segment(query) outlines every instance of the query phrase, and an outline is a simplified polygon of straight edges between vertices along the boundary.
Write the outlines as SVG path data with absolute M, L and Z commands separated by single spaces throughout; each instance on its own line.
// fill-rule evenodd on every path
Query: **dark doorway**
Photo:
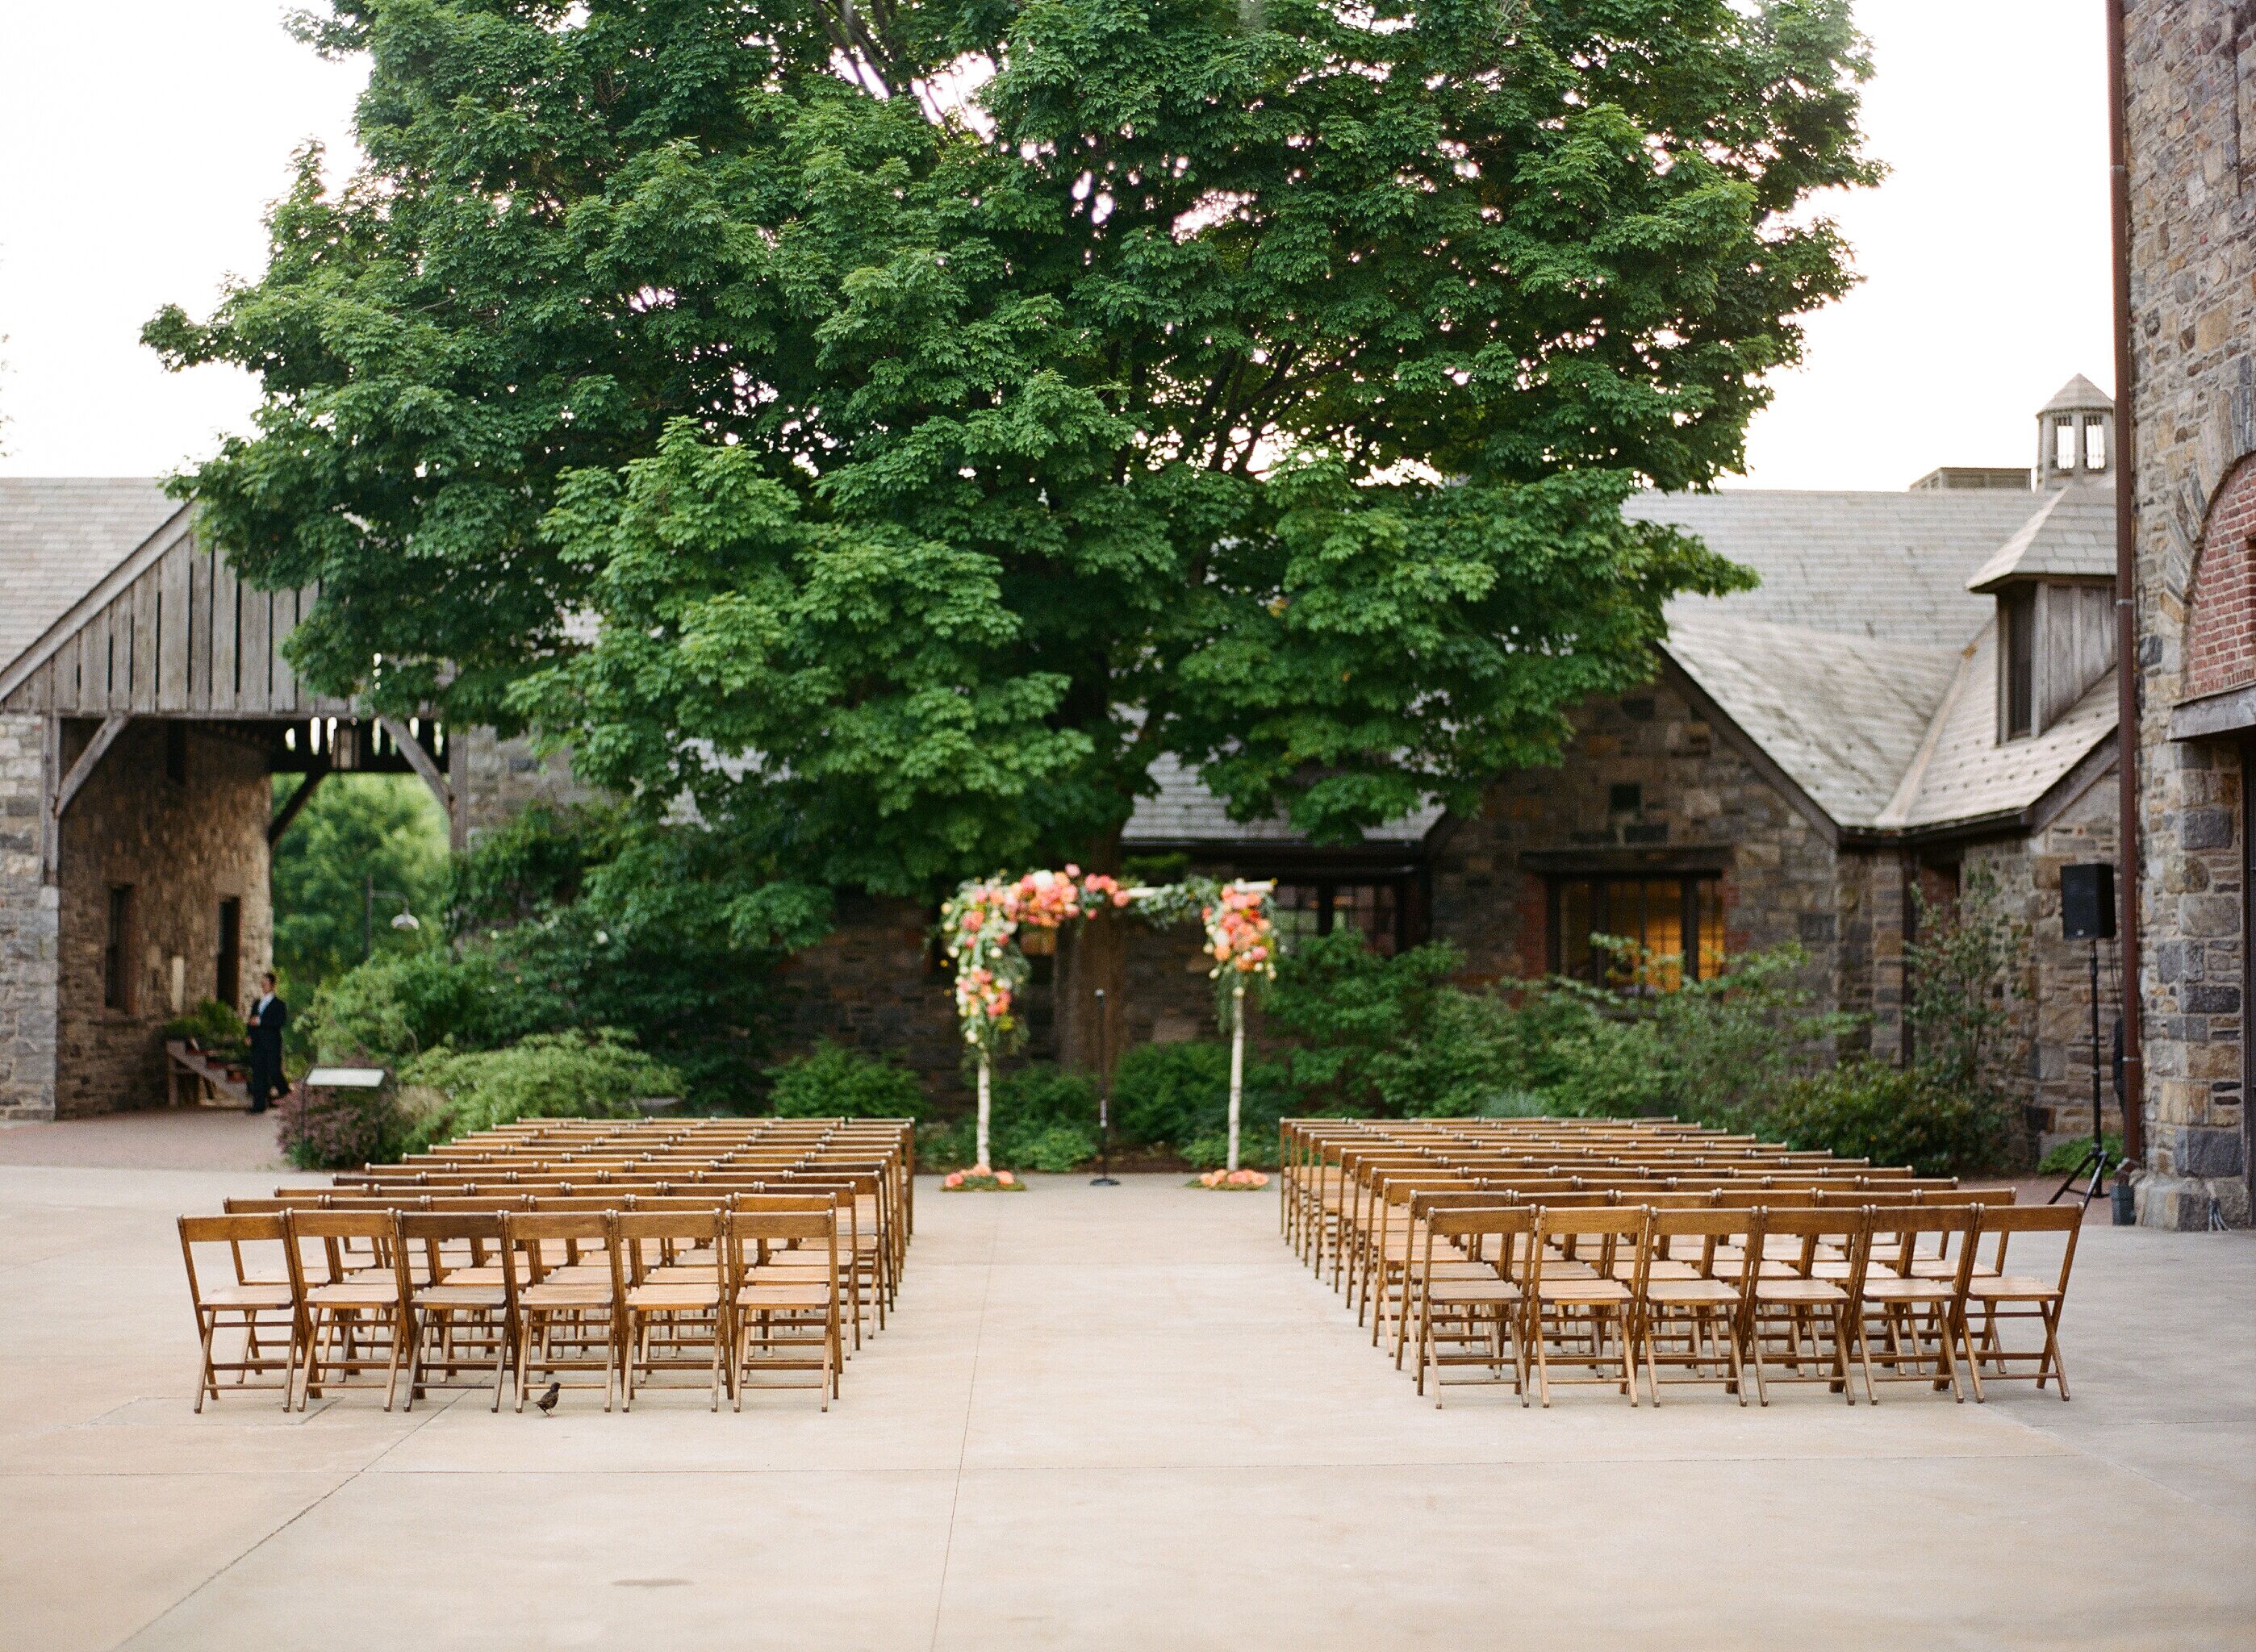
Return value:
M 219 903 L 215 997 L 231 1008 L 241 1009 L 241 900 L 236 897 L 223 897 Z

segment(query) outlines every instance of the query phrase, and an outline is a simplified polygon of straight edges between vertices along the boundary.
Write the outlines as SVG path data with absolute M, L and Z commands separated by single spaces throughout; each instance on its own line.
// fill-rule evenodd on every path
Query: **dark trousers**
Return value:
M 249 1089 L 251 1100 L 250 1112 L 256 1113 L 266 1111 L 274 1100 L 286 1094 L 288 1087 L 278 1056 L 271 1056 L 264 1052 L 254 1052 L 250 1062 Z

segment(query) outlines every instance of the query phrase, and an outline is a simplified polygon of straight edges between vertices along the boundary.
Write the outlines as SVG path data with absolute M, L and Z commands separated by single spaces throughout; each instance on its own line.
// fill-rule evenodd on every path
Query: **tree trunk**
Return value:
M 1118 910 L 1108 907 L 1090 918 L 1065 926 L 1061 932 L 1054 1000 L 1059 1059 L 1065 1068 L 1105 1078 L 1120 1054 L 1125 1009 L 1127 920 Z M 1117 833 L 1091 846 L 1082 863 L 1083 872 L 1118 875 L 1121 856 Z

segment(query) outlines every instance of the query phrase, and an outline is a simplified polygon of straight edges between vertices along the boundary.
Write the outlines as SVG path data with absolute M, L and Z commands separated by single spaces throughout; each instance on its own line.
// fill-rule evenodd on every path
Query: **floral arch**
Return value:
M 1108 909 L 1130 910 L 1156 924 L 1198 918 L 1204 926 L 1211 977 L 1222 984 L 1232 1051 L 1228 1102 L 1228 1170 L 1237 1170 L 1244 1065 L 1245 990 L 1249 981 L 1273 977 L 1276 944 L 1269 899 L 1273 882 L 1194 879 L 1167 886 L 1125 886 L 1111 877 L 1068 865 L 1061 871 L 1033 871 L 1015 879 L 966 881 L 941 909 L 943 946 L 954 967 L 955 1006 L 964 1042 L 976 1053 L 976 1175 L 989 1175 L 992 1067 L 997 1058 L 1019 1046 L 1025 1031 L 1015 1009 L 1031 969 L 1017 938 L 1021 929 L 1054 930 Z

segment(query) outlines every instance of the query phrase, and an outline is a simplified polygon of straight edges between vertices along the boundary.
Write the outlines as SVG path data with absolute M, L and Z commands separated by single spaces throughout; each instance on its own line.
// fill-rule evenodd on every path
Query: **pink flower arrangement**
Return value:
M 1201 1175 L 1196 1180 L 1202 1187 L 1216 1190 L 1244 1190 L 1258 1189 L 1266 1185 L 1269 1178 L 1265 1174 L 1247 1168 L 1236 1170 L 1216 1170 Z
M 1274 976 L 1275 939 L 1265 888 L 1230 885 L 1222 889 L 1215 902 L 1201 909 L 1207 931 L 1209 951 L 1216 962 L 1213 974 L 1220 977 L 1227 970 L 1247 975 Z

